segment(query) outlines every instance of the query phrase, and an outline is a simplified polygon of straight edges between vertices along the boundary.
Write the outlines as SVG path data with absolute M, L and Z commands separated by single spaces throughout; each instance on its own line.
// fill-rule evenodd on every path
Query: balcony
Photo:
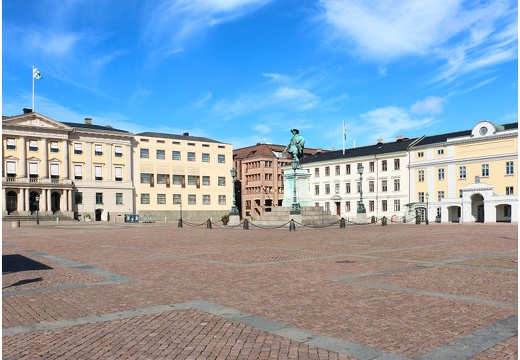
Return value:
M 70 179 L 61 178 L 55 179 L 57 178 L 49 179 L 51 178 L 30 177 L 26 177 L 8 176 L 2 178 L 2 183 L 7 185 L 12 184 L 24 185 L 29 184 L 35 184 L 50 185 L 48 184 L 57 185 L 67 185 L 71 186 L 74 182 Z

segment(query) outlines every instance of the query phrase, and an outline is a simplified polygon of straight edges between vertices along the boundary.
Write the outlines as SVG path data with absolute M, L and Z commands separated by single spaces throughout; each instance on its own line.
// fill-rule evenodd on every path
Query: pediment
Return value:
M 26 160 L 29 162 L 41 162 L 41 159 L 35 157 L 31 157 Z
M 56 158 L 52 158 L 47 161 L 54 163 L 58 162 L 60 163 L 63 161 L 60 159 Z
M 29 113 L 2 119 L 2 128 L 7 127 L 22 128 L 26 127 L 33 128 L 38 128 L 48 130 L 53 130 L 70 131 L 74 130 L 71 127 L 67 126 L 62 123 L 45 116 L 38 113 Z
M 3 158 L 5 162 L 5 160 L 16 161 L 20 159 L 14 156 L 10 155 L 8 156 L 7 156 Z

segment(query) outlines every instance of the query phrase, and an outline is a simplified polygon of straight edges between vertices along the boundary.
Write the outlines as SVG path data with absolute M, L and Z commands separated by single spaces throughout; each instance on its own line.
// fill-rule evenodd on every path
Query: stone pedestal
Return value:
M 361 224 L 366 224 L 367 222 L 367 216 L 366 212 L 364 213 L 357 213 L 356 216 L 356 223 Z
M 284 178 L 284 197 L 282 203 L 282 207 L 291 207 L 293 202 L 295 178 L 296 178 L 296 189 L 297 201 L 301 207 L 306 206 L 312 206 L 314 205 L 310 197 L 310 174 L 307 170 L 299 169 L 295 171 L 289 170 L 283 174 Z
M 230 215 L 229 217 L 228 226 L 235 226 L 239 224 L 240 222 L 240 216 L 238 215 Z

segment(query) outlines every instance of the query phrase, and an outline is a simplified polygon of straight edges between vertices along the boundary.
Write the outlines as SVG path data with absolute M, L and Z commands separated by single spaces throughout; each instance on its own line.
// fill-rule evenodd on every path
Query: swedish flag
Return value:
M 41 77 L 40 73 L 39 72 L 36 68 L 33 68 L 33 77 L 36 79 L 40 79 Z

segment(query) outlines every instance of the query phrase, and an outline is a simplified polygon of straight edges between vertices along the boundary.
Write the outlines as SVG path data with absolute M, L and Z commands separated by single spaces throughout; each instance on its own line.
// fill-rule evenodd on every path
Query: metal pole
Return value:
M 36 200 L 36 224 L 39 225 L 39 198 L 37 195 Z
M 178 222 L 178 227 L 182 228 L 183 227 L 182 212 L 182 200 L 180 203 L 180 218 Z

